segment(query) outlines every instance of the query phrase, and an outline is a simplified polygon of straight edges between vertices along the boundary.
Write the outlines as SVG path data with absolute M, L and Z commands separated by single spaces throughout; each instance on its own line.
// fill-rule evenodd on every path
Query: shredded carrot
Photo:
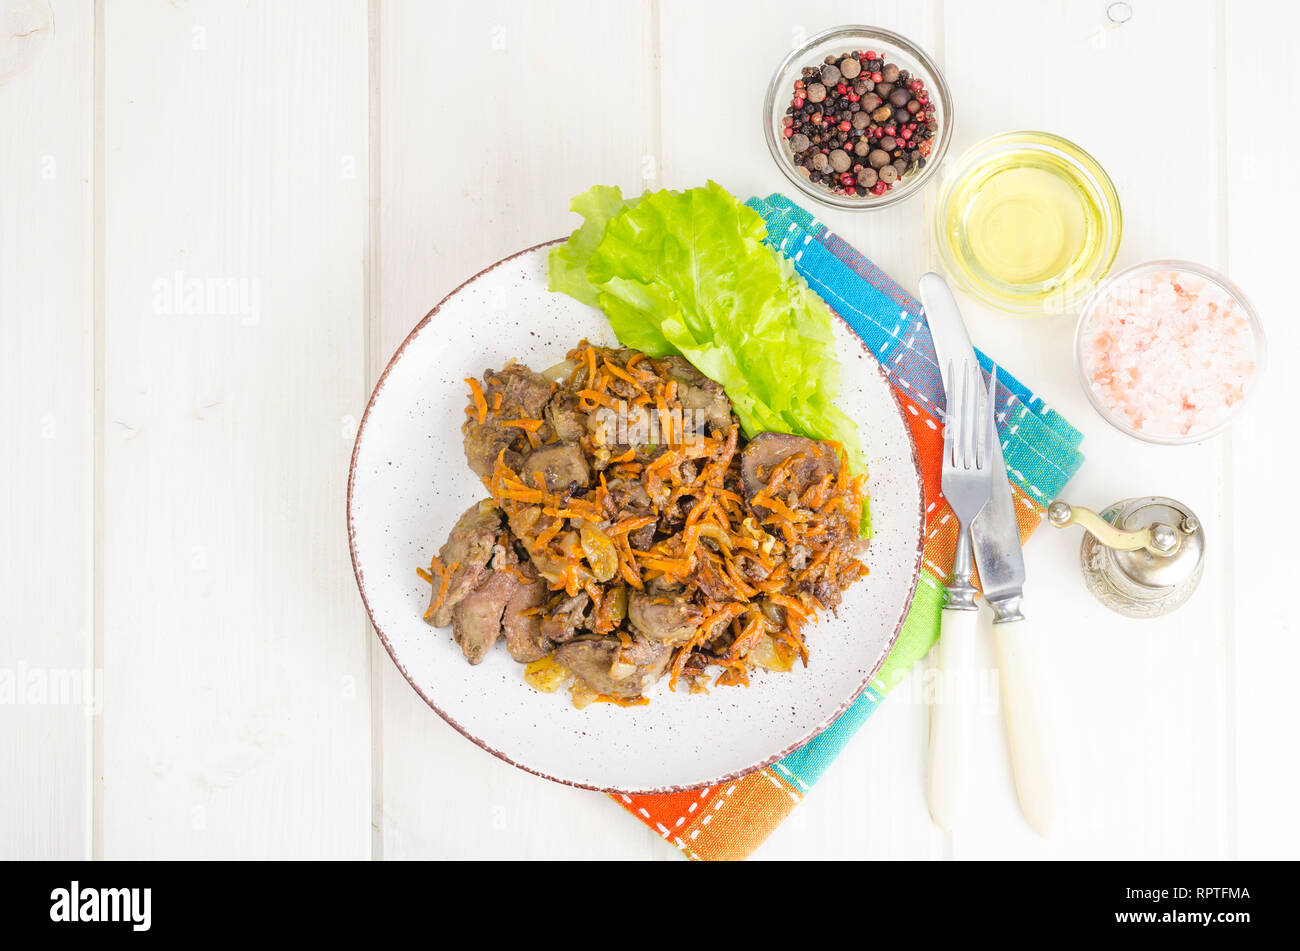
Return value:
M 670 446 L 675 445 L 676 441 L 674 437 L 673 422 L 663 390 L 661 387 L 655 394 L 655 402 L 661 433 L 660 442 Z
M 434 573 L 441 575 L 443 571 L 443 566 L 438 555 L 434 554 L 431 558 L 428 570 L 417 567 L 417 574 L 432 585 L 433 577 Z
M 694 567 L 694 559 L 666 559 L 654 557 L 646 553 L 634 552 L 643 567 L 658 571 L 668 576 L 680 578 L 690 574 Z
M 507 486 L 503 485 L 499 494 L 501 498 L 520 502 L 543 503 L 546 499 L 546 492 L 521 486 Z
M 651 515 L 629 518 L 616 523 L 606 530 L 606 534 L 612 536 L 620 534 L 629 533 L 638 529 L 654 524 L 657 520 L 655 516 Z
M 618 367 L 607 357 L 603 360 L 603 364 L 610 374 L 630 384 L 643 394 L 645 392 L 644 387 L 627 371 Z
M 512 420 L 504 420 L 499 423 L 503 426 L 520 428 L 528 432 L 535 432 L 541 428 L 545 423 L 541 420 L 516 419 Z
M 583 389 L 578 391 L 578 395 L 582 400 L 595 405 L 604 406 L 611 409 L 616 409 L 615 399 L 605 394 L 592 389 Z
M 632 699 L 621 698 L 604 694 L 597 694 L 592 699 L 596 702 L 601 702 L 612 703 L 622 707 L 628 707 L 648 705 L 650 700 L 643 696 Z
M 474 403 L 477 409 L 478 422 L 482 424 L 486 422 L 488 410 L 486 400 L 481 386 L 478 380 L 473 378 L 466 378 L 465 382 L 469 385 Z
M 774 603 L 797 615 L 801 619 L 806 619 L 810 613 L 806 607 L 798 601 L 788 596 L 777 593 L 771 593 L 768 598 Z
M 789 522 L 798 522 L 807 520 L 802 512 L 797 512 L 789 508 L 786 503 L 771 496 L 766 490 L 755 495 L 755 503 L 772 511 L 764 522 L 769 522 L 779 519 Z
M 449 589 L 451 577 L 460 568 L 460 563 L 456 562 L 448 569 L 441 572 L 441 577 L 437 596 L 431 603 L 424 615 L 424 620 L 429 620 L 443 604 Z

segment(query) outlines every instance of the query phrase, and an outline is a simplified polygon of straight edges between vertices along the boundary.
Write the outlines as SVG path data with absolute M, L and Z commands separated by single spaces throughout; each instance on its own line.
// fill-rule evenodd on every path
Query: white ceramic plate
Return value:
M 602 313 L 545 287 L 547 244 L 507 258 L 461 285 L 418 325 L 395 355 L 375 389 L 356 438 L 349 486 L 348 523 L 355 574 L 374 627 L 400 670 L 420 695 L 452 726 L 488 751 L 526 770 L 560 782 L 616 792 L 662 792 L 712 785 L 768 764 L 817 734 L 858 697 L 885 658 L 905 617 L 919 573 L 923 527 L 923 492 L 913 440 L 900 406 L 873 356 L 842 322 L 842 407 L 858 420 L 868 461 L 874 533 L 866 559 L 871 575 L 847 591 L 837 618 L 828 616 L 806 631 L 811 661 L 787 674 L 756 671 L 750 687 L 714 687 L 708 695 L 659 689 L 647 706 L 624 708 L 606 703 L 575 710 L 565 690 L 546 695 L 530 688 L 500 643 L 479 667 L 468 666 L 448 629 L 432 629 L 421 619 L 431 593 L 414 569 L 427 565 L 464 509 L 487 494 L 464 462 L 460 431 L 466 400 L 464 379 L 501 366 L 512 357 L 539 371 L 559 361 L 582 337 L 603 345 L 618 345 Z

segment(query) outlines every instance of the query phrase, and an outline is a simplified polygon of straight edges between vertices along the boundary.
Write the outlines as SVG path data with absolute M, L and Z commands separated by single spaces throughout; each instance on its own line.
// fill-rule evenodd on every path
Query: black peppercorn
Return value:
M 783 129 L 793 166 L 811 182 L 839 195 L 869 198 L 882 195 L 916 169 L 923 167 L 939 125 L 925 83 L 914 80 L 909 72 L 880 56 L 869 59 L 862 51 L 826 55 L 822 64 L 802 68 L 793 90 Z

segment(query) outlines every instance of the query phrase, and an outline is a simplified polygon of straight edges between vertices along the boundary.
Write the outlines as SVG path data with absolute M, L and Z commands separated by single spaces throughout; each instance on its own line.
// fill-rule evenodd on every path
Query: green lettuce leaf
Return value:
M 603 309 L 621 343 L 659 357 L 678 353 L 726 389 L 748 438 L 762 431 L 789 432 L 843 444 L 856 471 L 864 470 L 857 427 L 834 403 L 840 383 L 831 312 L 786 258 L 764 244 L 765 226 L 762 217 L 713 181 L 705 186 L 684 191 L 661 190 L 627 201 L 618 189 L 599 185 L 574 199 L 571 207 L 586 219 L 565 244 L 550 253 L 548 287 Z
M 549 291 L 566 293 L 592 306 L 599 306 L 598 291 L 586 278 L 587 264 L 604 235 L 606 225 L 612 217 L 636 205 L 638 199 L 624 200 L 619 187 L 598 185 L 571 199 L 570 210 L 584 216 L 585 223 L 572 234 L 566 243 L 550 252 L 548 265 L 548 287 Z

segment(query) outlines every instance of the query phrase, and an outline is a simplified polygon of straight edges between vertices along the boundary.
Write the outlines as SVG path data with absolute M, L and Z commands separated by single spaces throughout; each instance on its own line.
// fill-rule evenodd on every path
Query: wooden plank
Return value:
M 7 343 L 0 351 L 0 430 L 6 434 L 5 464 L 0 467 L 0 584 L 0 855 L 5 858 L 85 858 L 89 856 L 91 739 L 94 709 L 92 558 L 94 369 L 93 334 L 93 9 L 85 3 L 0 3 L 0 122 L 5 142 L 0 151 L 0 334 Z
M 788 52 L 825 29 L 847 23 L 876 24 L 902 34 L 937 56 L 940 33 L 935 2 L 830 2 L 806 10 L 734 1 L 704 4 L 669 0 L 661 4 L 664 182 L 671 187 L 691 187 L 712 178 L 742 197 L 794 192 L 767 152 L 757 111 L 774 70 Z M 946 838 L 930 822 L 925 801 L 922 770 L 929 711 L 921 699 L 919 670 L 889 698 L 792 815 L 758 851 L 755 858 L 937 858 L 947 851 Z M 912 284 L 929 267 L 927 195 L 869 215 L 820 207 L 811 210 L 904 284 Z M 742 108 L 693 109 L 700 89 L 734 88 Z
M 366 7 L 363 0 L 265 4 L 115 2 L 105 5 L 105 193 L 103 630 L 106 703 L 97 795 L 102 816 L 97 853 L 105 857 L 366 857 L 369 853 L 369 756 L 368 645 L 349 563 L 342 513 L 355 412 L 365 399 L 365 243 L 368 219 Z
M 378 5 L 379 208 L 377 273 L 378 317 L 372 379 L 411 328 L 438 300 L 475 272 L 522 248 L 568 233 L 578 222 L 567 210 L 568 198 L 596 183 L 616 184 L 633 195 L 656 180 L 659 162 L 654 135 L 656 38 L 651 4 L 528 3 L 519 1 L 448 6 L 389 1 Z M 421 701 L 381 650 L 377 651 L 376 684 L 382 710 L 382 788 L 377 790 L 376 819 L 383 829 L 379 848 L 385 858 L 428 857 L 463 858 L 670 857 L 677 853 L 603 796 L 547 782 L 506 765 L 462 738 Z
M 1057 663 L 1046 674 L 1058 703 L 1061 749 L 1069 796 L 1061 833 L 1050 843 L 1035 838 L 1019 817 L 999 717 L 991 708 L 981 723 L 975 759 L 985 764 L 972 821 L 953 837 L 956 857 L 1092 856 L 1114 858 L 1213 858 L 1231 853 L 1228 795 L 1232 774 L 1225 724 L 1231 702 L 1223 664 L 1228 641 L 1225 584 L 1227 521 L 1222 503 L 1224 445 L 1220 440 L 1185 448 L 1150 447 L 1113 431 L 1091 410 L 1076 380 L 1071 347 L 1073 317 L 1013 319 L 970 304 L 963 306 L 975 343 L 997 355 L 1085 433 L 1086 464 L 1066 492 L 1068 500 L 1097 508 L 1127 497 L 1161 493 L 1185 501 L 1200 514 L 1212 541 L 1200 591 L 1179 613 L 1159 620 L 1132 621 L 1106 611 L 1084 590 L 1079 574 L 1077 529 L 1069 537 L 1044 529 L 1027 546 L 1027 612 L 1041 631 L 1050 631 Z M 1123 207 L 1125 233 L 1117 268 L 1160 257 L 1182 257 L 1214 264 L 1221 227 L 1214 120 L 1217 87 L 1215 4 L 1209 1 L 1131 3 L 1132 18 L 1120 26 L 1107 20 L 1107 5 L 1002 0 L 992 5 L 945 4 L 945 63 L 958 114 L 955 154 L 987 135 L 1023 127 L 1061 133 L 1091 151 L 1115 180 Z M 1128 103 L 1141 110 L 1140 122 L 1127 121 Z
M 1272 361 L 1258 399 L 1223 442 L 1232 468 L 1222 487 L 1230 506 L 1225 544 L 1231 544 L 1231 652 L 1225 659 L 1236 683 L 1236 717 L 1230 725 L 1237 763 L 1235 810 L 1238 855 L 1243 858 L 1294 859 L 1300 852 L 1300 821 L 1294 808 L 1294 791 L 1300 784 L 1300 763 L 1292 753 L 1295 715 L 1293 673 L 1300 668 L 1300 639 L 1288 595 L 1300 574 L 1300 562 L 1288 526 L 1288 500 L 1267 488 L 1268 480 L 1284 480 L 1300 461 L 1292 436 L 1296 406 L 1300 404 L 1300 377 L 1288 365 L 1291 355 L 1300 351 L 1300 328 L 1294 318 L 1293 269 L 1287 252 L 1296 246 L 1292 230 L 1300 215 L 1300 132 L 1291 121 L 1278 121 L 1280 104 L 1297 102 L 1300 92 L 1289 39 L 1300 26 L 1297 8 L 1252 0 L 1225 4 L 1225 57 L 1221 81 L 1224 91 L 1221 172 L 1227 188 L 1225 248 L 1219 264 L 1241 286 L 1261 313 Z

